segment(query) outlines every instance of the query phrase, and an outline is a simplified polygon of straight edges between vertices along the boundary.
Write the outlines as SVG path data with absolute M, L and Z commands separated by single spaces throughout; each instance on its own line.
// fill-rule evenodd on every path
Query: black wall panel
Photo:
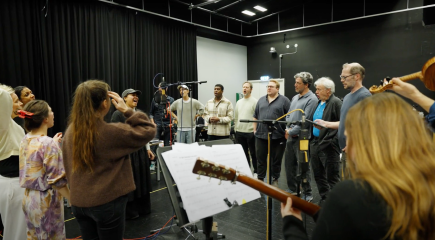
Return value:
M 297 54 L 284 56 L 282 60 L 282 77 L 286 79 L 286 94 L 289 98 L 295 95 L 293 77 L 297 72 L 306 71 L 311 72 L 316 79 L 323 76 L 330 76 L 336 84 L 336 96 L 343 97 L 349 92 L 343 88 L 339 78 L 344 62 L 358 62 L 366 68 L 366 78 L 363 83 L 367 88 L 377 83 L 386 76 L 400 76 L 419 71 L 427 60 L 435 56 L 434 48 L 435 42 L 435 29 L 424 29 L 421 23 L 423 10 L 414 11 L 346 22 L 286 32 L 286 42 L 283 43 L 283 33 L 252 38 L 248 46 L 248 79 L 257 79 L 263 75 L 269 75 L 273 77 L 279 77 L 279 54 L 294 51 L 284 47 L 288 44 L 292 45 L 296 43 L 299 45 Z M 421 81 L 415 80 L 411 82 L 423 92 L 434 99 L 435 94 L 426 89 Z M 271 46 L 276 48 L 277 54 L 268 53 Z

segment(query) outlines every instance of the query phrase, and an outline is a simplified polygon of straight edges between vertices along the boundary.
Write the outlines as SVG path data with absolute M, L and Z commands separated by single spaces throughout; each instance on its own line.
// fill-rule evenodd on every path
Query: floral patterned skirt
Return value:
M 36 239 L 40 240 L 53 239 L 65 240 L 65 232 L 63 198 L 55 189 L 49 189 L 45 191 L 41 191 L 29 189 L 25 189 L 22 205 L 26 220 L 27 228 L 27 240 Z

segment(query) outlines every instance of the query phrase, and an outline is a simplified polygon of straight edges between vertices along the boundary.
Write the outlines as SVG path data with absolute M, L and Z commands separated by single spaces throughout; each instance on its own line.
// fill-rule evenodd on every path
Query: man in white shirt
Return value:
M 202 115 L 204 110 L 204 106 L 200 102 L 195 99 L 189 97 L 189 88 L 185 85 L 179 85 L 178 89 L 182 98 L 177 100 L 172 103 L 170 110 L 173 111 L 177 111 L 178 116 L 174 116 L 178 122 L 177 125 L 177 143 L 192 143 L 195 141 L 195 137 L 196 127 L 195 120 L 198 115 L 196 114 Z
M 257 178 L 257 161 L 255 149 L 255 139 L 253 125 L 252 123 L 242 123 L 238 121 L 241 119 L 245 119 L 252 120 L 255 111 L 256 105 L 258 100 L 251 96 L 252 88 L 252 83 L 248 82 L 243 82 L 243 92 L 244 98 L 240 99 L 236 104 L 235 109 L 235 114 L 234 129 L 236 133 L 236 141 L 242 146 L 246 156 L 249 165 L 251 166 L 250 156 L 251 156 L 254 173 L 254 177 Z

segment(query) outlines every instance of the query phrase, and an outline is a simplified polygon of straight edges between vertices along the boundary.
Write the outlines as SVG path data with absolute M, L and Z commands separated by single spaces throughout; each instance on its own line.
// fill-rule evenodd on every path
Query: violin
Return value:
M 411 80 L 419 78 L 424 84 L 426 88 L 432 91 L 435 91 L 435 57 L 434 57 L 430 59 L 424 64 L 424 65 L 421 71 L 411 74 L 400 77 L 398 78 L 405 82 Z M 383 92 L 386 90 L 390 89 L 394 86 L 393 85 L 392 81 L 390 81 L 386 84 L 378 86 L 374 85 L 368 89 L 373 94 Z

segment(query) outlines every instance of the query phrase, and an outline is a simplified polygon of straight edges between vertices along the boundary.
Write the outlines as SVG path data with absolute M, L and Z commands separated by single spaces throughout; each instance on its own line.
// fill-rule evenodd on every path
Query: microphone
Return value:
M 159 103 L 162 105 L 166 105 L 167 100 L 166 91 L 167 85 L 165 81 L 164 77 L 162 77 L 162 83 L 161 81 L 160 86 L 162 91 L 161 92 L 160 99 Z

